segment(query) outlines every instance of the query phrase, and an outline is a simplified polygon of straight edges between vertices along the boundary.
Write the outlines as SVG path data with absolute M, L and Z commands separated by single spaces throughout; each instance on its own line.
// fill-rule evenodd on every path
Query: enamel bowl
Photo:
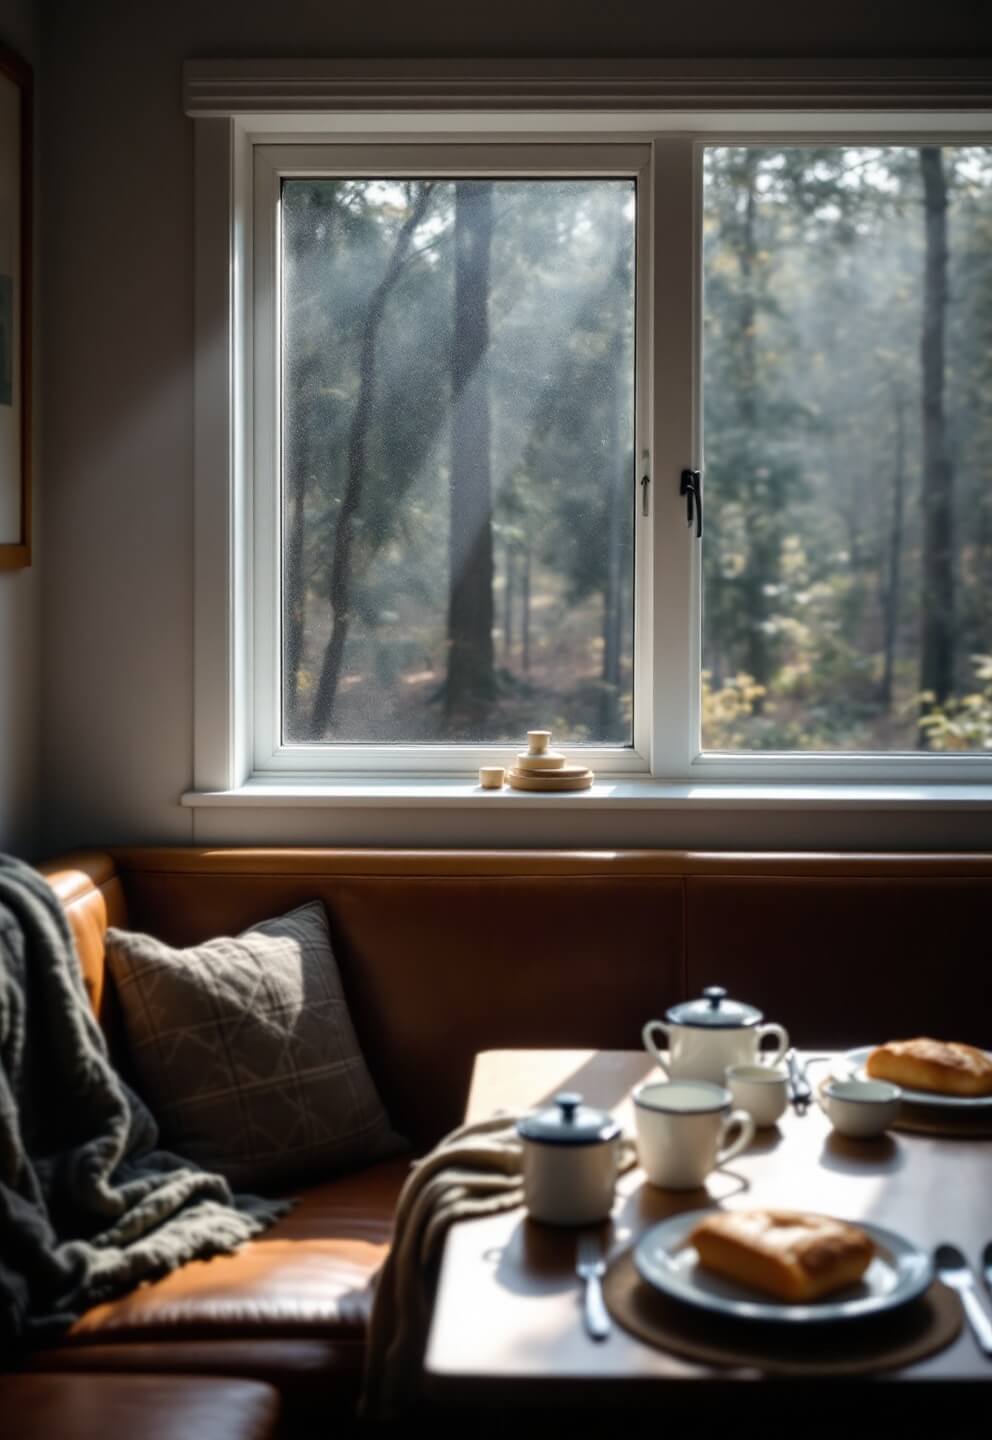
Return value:
M 854 1138 L 868 1138 L 878 1136 L 891 1127 L 899 1113 L 903 1096 L 901 1088 L 891 1083 L 876 1080 L 830 1079 L 821 1087 L 819 1100 L 834 1129 L 844 1135 Z

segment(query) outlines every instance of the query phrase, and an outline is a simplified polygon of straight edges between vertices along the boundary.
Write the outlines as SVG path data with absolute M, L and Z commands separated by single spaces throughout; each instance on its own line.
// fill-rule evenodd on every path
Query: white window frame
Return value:
M 569 110 L 552 108 L 562 90 L 512 76 L 504 82 L 500 107 L 488 112 L 464 80 L 459 110 L 429 109 L 428 98 L 455 103 L 436 78 L 415 86 L 417 66 L 391 67 L 378 92 L 366 74 L 363 89 L 333 64 L 310 66 L 302 84 L 299 65 L 258 66 L 252 62 L 195 62 L 186 68 L 187 111 L 196 117 L 196 361 L 195 394 L 196 556 L 195 789 L 199 792 L 228 792 L 289 773 L 316 781 L 350 773 L 468 772 L 500 747 L 321 746 L 279 756 L 257 723 L 252 696 L 273 665 L 253 634 L 251 594 L 272 564 L 272 545 L 254 546 L 252 477 L 257 443 L 252 287 L 260 238 L 253 225 L 256 156 L 260 151 L 374 144 L 544 145 L 650 147 L 652 172 L 642 182 L 639 224 L 645 226 L 653 258 L 652 283 L 639 285 L 638 344 L 640 417 L 637 453 L 647 447 L 652 458 L 651 515 L 637 526 L 651 533 L 637 560 L 637 702 L 634 749 L 593 751 L 599 774 L 642 773 L 671 784 L 989 784 L 992 757 L 879 754 L 702 754 L 697 751 L 700 593 L 699 547 L 688 533 L 676 485 L 683 466 L 702 467 L 699 393 L 701 152 L 706 144 L 799 144 L 827 138 L 839 144 L 991 143 L 992 77 L 979 66 L 977 78 L 927 65 L 924 78 L 903 69 L 899 80 L 843 76 L 817 81 L 789 75 L 786 65 L 759 76 L 745 109 L 689 109 L 696 91 L 679 92 L 679 80 L 656 76 L 647 87 L 635 62 L 590 102 L 581 76 L 569 93 Z M 833 108 L 812 110 L 798 102 L 800 93 L 821 97 L 826 86 Z M 664 104 L 643 110 L 629 104 L 647 88 Z M 720 82 L 725 104 L 743 88 L 736 76 Z M 698 87 L 711 102 L 720 85 L 709 78 Z
M 650 146 L 623 143 L 569 145 L 557 140 L 538 144 L 376 144 L 258 145 L 254 147 L 253 225 L 254 243 L 253 448 L 254 610 L 253 774 L 267 776 L 309 774 L 324 768 L 335 773 L 468 772 L 484 763 L 511 765 L 521 744 L 286 744 L 282 739 L 280 480 L 280 325 L 279 206 L 282 180 L 318 176 L 532 177 L 566 176 L 634 179 L 637 189 L 635 360 L 635 458 L 649 447 L 646 419 L 650 410 L 645 337 L 649 333 Z M 631 746 L 582 746 L 582 759 L 600 773 L 647 774 L 650 766 L 650 702 L 651 640 L 649 578 L 650 535 L 641 525 L 634 526 L 634 707 Z M 632 475 L 629 504 L 636 500 Z

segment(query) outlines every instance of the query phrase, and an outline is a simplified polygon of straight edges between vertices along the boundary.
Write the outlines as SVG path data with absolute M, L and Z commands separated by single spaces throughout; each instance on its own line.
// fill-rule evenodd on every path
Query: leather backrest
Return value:
M 907 865 L 902 874 L 877 875 L 852 873 L 700 876 L 686 877 L 686 911 L 689 990 L 698 995 L 707 984 L 718 983 L 763 1009 L 767 1018 L 785 1024 L 794 1042 L 804 1049 L 848 1047 L 923 1034 L 992 1047 L 992 875 L 915 872 Z
M 84 851 L 69 855 L 39 868 L 63 905 L 72 931 L 80 961 L 85 986 L 95 1013 L 105 1027 L 114 1020 L 114 1000 L 106 977 L 104 938 L 108 926 L 125 927 L 129 921 L 124 893 L 112 856 L 102 851 Z
M 157 860 L 129 853 L 119 857 L 134 925 L 181 946 L 238 930 L 316 897 L 326 905 L 335 950 L 360 1043 L 396 1127 L 424 1144 L 461 1120 L 475 1053 L 488 1048 L 540 1046 L 639 1047 L 642 1019 L 660 1014 L 684 992 L 682 882 L 677 875 L 621 873 L 611 856 L 595 857 L 354 852 L 214 852 L 207 861 L 167 854 Z
M 113 994 L 104 974 L 102 937 L 107 923 L 129 924 L 179 946 L 234 932 L 314 898 L 323 899 L 358 1035 L 393 1121 L 416 1141 L 427 1144 L 461 1118 L 475 1052 L 501 1047 L 639 1048 L 642 1023 L 716 982 L 786 1025 L 799 1045 L 837 1047 L 926 1032 L 992 1046 L 992 855 L 764 855 L 667 852 L 474 852 L 143 849 L 74 857 L 45 869 L 67 906 L 94 1006 L 113 1038 Z

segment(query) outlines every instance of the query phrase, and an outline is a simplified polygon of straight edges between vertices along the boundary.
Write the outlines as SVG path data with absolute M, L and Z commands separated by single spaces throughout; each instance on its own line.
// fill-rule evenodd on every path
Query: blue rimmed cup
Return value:
M 734 1110 L 730 1092 L 723 1087 L 704 1081 L 645 1082 L 633 1091 L 638 1157 L 649 1182 L 664 1189 L 687 1190 L 701 1187 L 711 1171 L 741 1152 L 753 1139 L 755 1127 L 752 1117 L 745 1110 Z M 728 1138 L 737 1130 L 736 1138 Z
M 820 1087 L 819 1102 L 835 1130 L 844 1135 L 854 1138 L 870 1138 L 880 1135 L 892 1125 L 898 1117 L 904 1095 L 900 1087 L 886 1081 L 831 1078 Z

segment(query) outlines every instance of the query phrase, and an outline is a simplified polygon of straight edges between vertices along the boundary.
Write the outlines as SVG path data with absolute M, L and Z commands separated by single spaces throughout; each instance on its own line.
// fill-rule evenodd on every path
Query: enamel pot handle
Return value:
M 760 1026 L 757 1033 L 757 1037 L 759 1052 L 759 1062 L 771 1066 L 775 1066 L 779 1064 L 790 1044 L 789 1036 L 783 1026 L 774 1023 Z M 767 1037 L 775 1037 L 779 1043 L 779 1048 L 772 1054 L 760 1050 L 763 1040 Z
M 645 1025 L 642 1031 L 642 1039 L 645 1049 L 652 1055 L 656 1062 L 667 1078 L 671 1081 L 670 1058 L 670 1029 L 664 1022 L 657 1020 L 652 1020 Z M 664 1053 L 659 1049 L 654 1039 L 654 1031 L 660 1031 L 668 1043 L 668 1047 Z

